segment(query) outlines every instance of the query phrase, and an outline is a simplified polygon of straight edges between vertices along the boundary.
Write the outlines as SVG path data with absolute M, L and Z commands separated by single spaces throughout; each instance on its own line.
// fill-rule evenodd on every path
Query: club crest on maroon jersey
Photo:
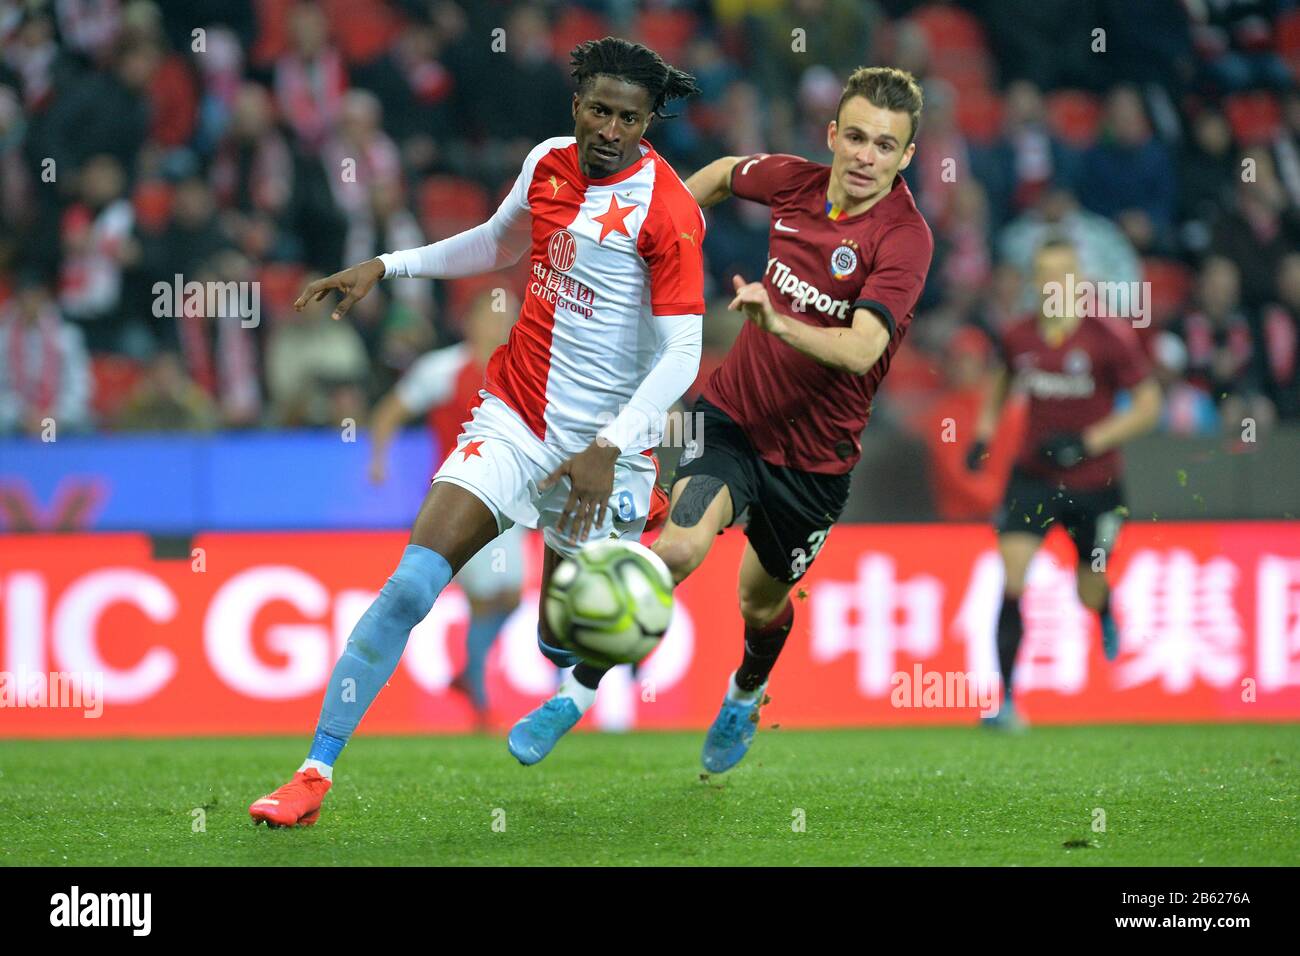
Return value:
M 576 262 L 576 237 L 567 229 L 556 230 L 548 243 L 548 257 L 552 267 L 560 272 L 568 272 Z
M 857 243 L 852 240 L 846 240 L 834 250 L 830 258 L 830 270 L 834 279 L 839 280 L 847 278 L 856 270 L 858 264 Z

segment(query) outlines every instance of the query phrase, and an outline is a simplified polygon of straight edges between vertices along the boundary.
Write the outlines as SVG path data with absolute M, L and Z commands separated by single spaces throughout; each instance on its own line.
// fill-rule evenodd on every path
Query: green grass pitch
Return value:
M 303 758 L 305 738 L 0 742 L 0 863 L 11 865 L 765 865 L 1293 865 L 1300 860 L 1300 724 L 1274 725 L 1039 727 L 1017 738 L 971 728 L 796 731 L 764 728 L 745 762 L 725 778 L 700 780 L 699 733 L 576 734 L 537 767 L 522 768 L 508 755 L 501 737 L 358 737 L 345 752 L 317 827 L 274 831 L 251 825 L 247 804 L 283 781 Z

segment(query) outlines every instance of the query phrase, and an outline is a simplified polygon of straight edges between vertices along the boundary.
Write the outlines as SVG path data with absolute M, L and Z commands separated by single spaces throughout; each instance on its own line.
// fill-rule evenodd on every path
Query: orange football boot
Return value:
M 269 827 L 300 826 L 311 826 L 319 820 L 322 801 L 332 785 L 331 781 L 321 776 L 314 767 L 295 773 L 293 779 L 250 805 L 249 812 L 255 824 L 265 821 Z

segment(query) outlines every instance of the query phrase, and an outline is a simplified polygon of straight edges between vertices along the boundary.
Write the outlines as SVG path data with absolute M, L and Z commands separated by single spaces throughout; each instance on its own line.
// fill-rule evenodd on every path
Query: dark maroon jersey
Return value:
M 860 436 L 869 418 L 873 398 L 912 319 L 931 260 L 934 240 L 903 179 L 897 177 L 890 193 L 865 213 L 832 220 L 826 204 L 831 167 L 790 155 L 760 154 L 742 160 L 733 168 L 731 186 L 733 194 L 771 207 L 768 262 L 763 282 L 775 310 L 816 327 L 849 328 L 856 308 L 870 308 L 886 323 L 891 336 L 885 352 L 867 374 L 856 375 L 826 367 L 747 321 L 727 356 L 702 389 L 705 398 L 721 408 L 743 428 L 759 455 L 770 464 L 838 475 L 850 471 L 861 455 Z
M 1036 451 L 1047 437 L 1062 433 L 1079 434 L 1112 412 L 1117 392 L 1137 385 L 1150 374 L 1151 368 L 1133 329 L 1112 318 L 1084 317 L 1070 336 L 1053 348 L 1040 335 L 1037 316 L 1014 322 L 1002 335 L 1002 356 L 1011 375 L 1011 387 L 1028 395 L 1026 436 L 1015 465 L 1023 471 L 1069 488 L 1092 491 L 1112 483 L 1120 476 L 1121 464 L 1118 449 L 1087 459 L 1073 469 L 1063 469 L 1043 459 Z

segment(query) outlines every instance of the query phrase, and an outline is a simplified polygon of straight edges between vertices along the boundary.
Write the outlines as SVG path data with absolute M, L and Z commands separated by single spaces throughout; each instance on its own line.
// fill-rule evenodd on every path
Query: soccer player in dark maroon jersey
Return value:
M 699 454 L 678 467 L 669 519 L 654 547 L 679 582 L 703 561 L 717 534 L 748 510 L 747 543 L 739 573 L 739 608 L 745 625 L 743 657 L 703 746 L 705 769 L 721 773 L 740 761 L 750 745 L 770 674 L 794 621 L 789 592 L 817 556 L 846 502 L 872 400 L 911 321 L 932 258 L 933 238 L 899 172 L 912 161 L 923 94 L 911 74 L 892 68 L 862 68 L 850 77 L 826 136 L 833 160 L 830 166 L 790 155 L 731 156 L 711 163 L 688 179 L 687 186 L 702 206 L 710 206 L 733 194 L 771 207 L 768 265 L 760 283 L 736 278 L 732 309 L 743 310 L 748 320 L 728 355 L 707 383 L 695 408 L 703 422 Z
M 1082 285 L 1066 281 L 1077 274 L 1077 253 L 1068 240 L 1050 239 L 1035 252 L 1034 281 L 1043 296 L 1039 314 L 1015 322 L 1001 334 L 1000 349 L 1003 365 L 989 388 L 966 463 L 974 469 L 980 467 L 1009 390 L 1015 388 L 1029 397 L 1025 436 L 995 522 L 1005 573 L 1005 589 L 996 630 L 1004 697 L 998 714 L 985 720 L 989 726 L 1016 730 L 1024 724 L 1013 705 L 1012 680 L 1015 658 L 1024 631 L 1020 603 L 1029 564 L 1051 527 L 1061 525 L 1072 539 L 1079 559 L 1076 572 L 1079 601 L 1099 615 L 1105 656 L 1112 661 L 1119 653 L 1120 635 L 1110 610 L 1105 566 L 1124 514 L 1119 447 L 1154 427 L 1161 414 L 1161 391 L 1132 328 L 1125 319 L 1084 316 L 1059 290 Z M 1131 389 L 1133 402 L 1123 411 L 1114 410 L 1116 394 Z

